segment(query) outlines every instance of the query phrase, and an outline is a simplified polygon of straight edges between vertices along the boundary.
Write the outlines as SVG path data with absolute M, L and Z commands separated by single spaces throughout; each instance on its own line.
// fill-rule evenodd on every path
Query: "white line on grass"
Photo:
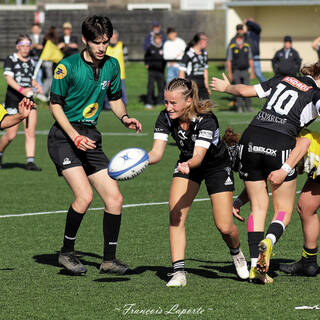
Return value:
M 142 133 L 136 134 L 138 133 L 120 132 L 101 132 L 101 135 L 106 136 L 135 136 L 139 137 L 142 136 L 146 136 L 149 134 L 147 133 Z M 49 131 L 47 130 L 37 130 L 36 133 L 36 135 L 48 135 Z M 24 131 L 18 131 L 18 134 L 22 135 L 23 133 L 24 135 Z M 0 135 L 4 134 L 4 132 L 0 132 Z
M 59 210 L 55 211 L 37 212 L 30 213 L 12 214 L 3 215 L 0 215 L 0 218 L 22 217 L 29 216 L 45 215 L 61 213 L 65 213 L 68 211 L 66 210 Z M 155 202 L 147 203 L 127 204 L 123 205 L 123 208 L 140 207 L 149 206 L 164 205 L 168 204 L 168 201 L 164 202 Z M 194 202 L 207 201 L 211 199 L 209 198 L 198 198 L 200 199 L 195 199 Z M 88 211 L 93 211 L 104 210 L 104 206 L 99 208 L 89 208 Z M 297 194 L 301 192 L 302 191 L 296 191 Z M 238 196 L 233 196 L 234 199 Z M 268 194 L 271 195 L 271 193 Z

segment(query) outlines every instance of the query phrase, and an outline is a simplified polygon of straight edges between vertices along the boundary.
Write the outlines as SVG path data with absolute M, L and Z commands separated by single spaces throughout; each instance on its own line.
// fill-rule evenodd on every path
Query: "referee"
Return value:
M 82 37 L 85 48 L 82 52 L 70 56 L 62 60 L 55 70 L 51 89 L 50 104 L 50 110 L 56 121 L 48 134 L 48 148 L 50 156 L 56 167 L 58 174 L 63 176 L 74 195 L 74 199 L 68 210 L 66 221 L 63 244 L 59 257 L 59 263 L 70 272 L 77 275 L 86 273 L 87 269 L 74 253 L 74 246 L 78 229 L 85 214 L 92 200 L 93 194 L 91 186 L 93 186 L 105 204 L 103 219 L 104 249 L 103 260 L 100 267 L 100 273 L 112 273 L 123 274 L 127 271 L 128 266 L 116 259 L 116 250 L 121 221 L 122 197 L 117 182 L 109 177 L 107 171 L 108 159 L 102 149 L 101 133 L 96 129 L 96 124 L 104 102 L 105 97 L 107 94 L 112 111 L 126 127 L 141 132 L 141 124 L 135 119 L 128 116 L 126 109 L 121 99 L 122 94 L 119 63 L 115 58 L 105 55 L 106 50 L 113 32 L 113 27 L 108 17 L 92 16 L 85 19 L 82 25 Z

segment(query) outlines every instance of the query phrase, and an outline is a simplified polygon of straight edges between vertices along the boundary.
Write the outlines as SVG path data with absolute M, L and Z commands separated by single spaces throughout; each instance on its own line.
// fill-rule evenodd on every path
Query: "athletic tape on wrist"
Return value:
M 293 169 L 286 163 L 284 163 L 281 168 L 288 173 L 291 173 L 289 172 Z

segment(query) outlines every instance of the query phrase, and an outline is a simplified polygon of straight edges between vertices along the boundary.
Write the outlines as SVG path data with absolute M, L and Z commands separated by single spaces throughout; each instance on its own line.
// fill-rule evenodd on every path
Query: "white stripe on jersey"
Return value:
M 8 71 L 4 71 L 3 75 L 6 76 L 6 75 L 11 77 L 14 78 L 14 72 Z
M 315 119 L 319 114 L 320 100 L 317 102 L 317 106 L 316 106 L 311 102 L 305 106 L 300 115 L 300 126 L 303 127 L 308 124 L 311 120 Z
M 195 146 L 203 147 L 204 148 L 209 149 L 210 146 L 210 142 L 202 140 L 196 140 L 195 142 Z
M 261 85 L 262 84 L 257 84 L 253 86 L 255 87 L 254 88 L 259 98 L 264 98 L 270 95 L 271 91 L 271 87 L 268 91 L 264 91 Z
M 168 134 L 164 133 L 160 133 L 156 132 L 155 134 L 154 132 L 154 140 L 159 140 L 168 141 Z

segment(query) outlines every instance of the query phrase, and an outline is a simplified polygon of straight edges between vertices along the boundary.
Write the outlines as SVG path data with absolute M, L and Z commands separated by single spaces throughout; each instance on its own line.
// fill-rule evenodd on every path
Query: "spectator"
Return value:
M 153 42 L 146 51 L 144 59 L 145 59 L 145 64 L 148 71 L 147 97 L 145 108 L 151 110 L 153 102 L 156 104 L 160 104 L 164 102 L 164 89 L 165 81 L 164 77 L 165 61 L 163 58 L 163 49 L 162 34 L 154 34 Z M 153 101 L 154 87 L 154 82 L 158 83 L 157 84 L 158 92 L 158 99 L 155 99 L 156 101 Z
M 32 42 L 31 47 L 30 54 L 30 58 L 31 58 L 37 63 L 39 60 L 40 55 L 43 48 L 43 43 L 42 45 L 43 40 L 43 36 L 41 32 L 41 28 L 39 24 L 35 23 L 34 22 L 31 29 L 31 33 L 30 37 Z M 42 80 L 43 76 L 43 72 L 42 68 L 40 68 L 36 76 L 36 81 L 41 85 L 43 85 Z
M 179 67 L 179 78 L 186 78 L 195 81 L 198 87 L 198 92 L 200 100 L 205 100 L 210 98 L 211 92 L 209 88 L 208 81 L 208 56 L 206 50 L 205 50 L 208 44 L 208 39 L 207 35 L 203 32 L 199 32 L 194 35 L 193 39 L 189 42 L 187 46 Z
M 110 40 L 110 43 L 107 49 L 106 54 L 115 58 L 118 60 L 120 66 L 120 70 L 121 74 L 120 74 L 122 90 L 122 100 L 125 106 L 127 106 L 127 98 L 125 84 L 125 62 L 127 61 L 128 57 L 128 50 L 126 46 L 124 45 L 122 41 L 119 41 L 119 32 L 115 29 L 114 28 L 113 33 L 113 34 Z M 108 102 L 108 98 L 106 95 L 105 102 L 105 107 L 106 109 L 110 109 L 109 100 Z
M 235 43 L 231 43 L 228 49 L 227 56 L 227 64 L 228 76 L 230 80 L 234 82 L 234 84 L 243 84 L 250 85 L 249 72 L 249 66 L 251 70 L 251 79 L 255 78 L 254 77 L 254 65 L 253 58 L 250 45 L 244 41 L 244 34 L 237 34 L 235 38 Z M 237 111 L 242 113 L 243 109 L 243 101 L 247 111 L 252 112 L 253 110 L 251 106 L 251 98 L 243 98 L 237 95 L 236 100 Z
M 234 37 L 230 40 L 228 48 L 232 43 L 235 43 L 236 37 L 238 34 L 242 34 L 244 36 L 244 40 L 245 42 L 249 42 L 248 40 L 248 36 L 246 32 L 245 28 L 243 24 L 237 24 L 236 27 L 236 33 Z
M 263 74 L 261 70 L 260 59 L 260 35 L 262 30 L 259 24 L 258 24 L 251 18 L 247 18 L 244 22 L 247 28 L 247 38 L 246 40 L 250 43 L 253 57 L 254 61 L 254 68 L 255 74 L 261 83 L 262 82 L 267 81 Z
M 163 30 L 161 30 L 161 26 L 159 21 L 153 21 L 152 26 L 152 31 L 147 34 L 144 41 L 144 51 L 146 52 L 150 45 L 153 44 L 154 34 L 161 34 L 162 36 L 162 42 L 164 43 L 166 40 L 166 36 Z
M 284 47 L 276 52 L 272 60 L 272 64 L 273 70 L 276 76 L 296 76 L 300 69 L 301 65 L 301 59 L 297 51 L 292 48 L 292 40 L 291 36 L 284 36 Z
M 63 25 L 63 34 L 59 39 L 58 47 L 63 51 L 64 57 L 67 57 L 78 52 L 78 40 L 77 36 L 73 35 L 72 32 L 72 26 L 70 22 L 65 22 Z
M 320 36 L 316 38 L 312 43 L 312 48 L 316 51 L 318 56 L 318 60 L 320 61 Z
M 48 100 L 49 93 L 53 77 L 53 70 L 55 69 L 56 65 L 54 62 L 50 61 L 43 61 L 42 65 L 43 67 L 44 72 L 43 89 L 43 93 L 44 97 Z M 45 33 L 43 41 L 43 46 L 45 45 L 47 40 L 49 40 L 56 45 L 58 44 L 58 37 L 57 30 L 55 26 L 50 26 L 47 32 Z
M 185 41 L 178 37 L 177 34 L 176 30 L 173 28 L 168 28 L 167 33 L 167 39 L 164 43 L 163 49 L 164 59 L 167 60 L 167 82 L 169 82 L 173 79 L 178 77 L 179 73 L 179 64 L 177 61 L 181 60 L 182 57 L 184 53 L 186 46 L 186 45 Z M 175 61 L 168 61 L 169 60 L 177 60 Z

